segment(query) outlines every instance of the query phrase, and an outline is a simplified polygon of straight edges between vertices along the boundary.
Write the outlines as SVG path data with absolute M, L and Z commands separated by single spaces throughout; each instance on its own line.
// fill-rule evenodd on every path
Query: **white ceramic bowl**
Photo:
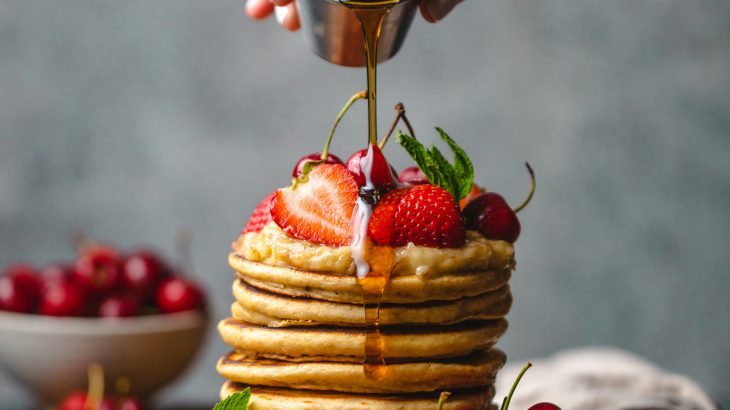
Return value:
M 59 318 L 46 316 L 0 312 L 0 364 L 16 379 L 46 401 L 56 402 L 72 391 L 80 390 L 85 391 L 87 387 L 87 371 L 89 364 L 96 362 L 103 366 L 107 391 L 113 392 L 119 378 L 126 378 L 130 381 L 129 394 L 141 397 L 147 397 L 179 376 L 198 350 L 205 336 L 208 320 L 206 313 L 195 311 L 181 313 L 114 319 L 82 318 Z

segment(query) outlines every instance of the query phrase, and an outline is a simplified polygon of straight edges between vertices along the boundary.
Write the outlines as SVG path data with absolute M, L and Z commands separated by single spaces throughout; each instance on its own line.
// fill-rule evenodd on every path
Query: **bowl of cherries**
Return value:
M 93 244 L 84 246 L 73 262 L 54 264 L 38 270 L 31 265 L 19 264 L 7 267 L 0 275 L 0 364 L 21 384 L 26 386 L 45 402 L 57 403 L 71 392 L 86 389 L 88 366 L 93 363 L 103 367 L 106 374 L 106 390 L 144 399 L 180 375 L 199 349 L 204 339 L 208 322 L 204 292 L 189 278 L 184 277 L 154 251 L 142 250 L 125 254 L 110 246 Z

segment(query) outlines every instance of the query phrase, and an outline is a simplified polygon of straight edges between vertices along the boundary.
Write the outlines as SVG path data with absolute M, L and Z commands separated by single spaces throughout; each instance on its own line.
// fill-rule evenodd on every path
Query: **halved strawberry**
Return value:
M 374 209 L 368 229 L 370 237 L 379 245 L 396 246 L 403 246 L 411 242 L 417 245 L 433 247 L 459 247 L 463 245 L 465 240 L 465 232 L 458 206 L 451 194 L 443 188 L 429 184 L 424 184 L 398 189 L 390 192 L 385 195 Z
M 462 212 L 469 202 L 478 196 L 482 193 L 486 191 L 484 188 L 476 184 L 472 184 L 472 188 L 466 197 L 462 198 L 459 202 L 460 210 L 461 208 Z
M 272 200 L 276 193 L 276 190 L 262 200 L 252 213 L 246 226 L 242 232 L 243 234 L 251 232 L 259 232 L 268 222 L 272 221 L 270 206 Z
M 271 203 L 271 216 L 280 228 L 293 237 L 333 246 L 345 246 L 350 244 L 353 235 L 352 220 L 353 213 L 358 194 L 358 186 L 353 175 L 349 172 L 345 166 L 337 164 L 322 164 L 314 168 L 309 174 L 306 181 L 298 182 L 295 186 L 279 189 Z

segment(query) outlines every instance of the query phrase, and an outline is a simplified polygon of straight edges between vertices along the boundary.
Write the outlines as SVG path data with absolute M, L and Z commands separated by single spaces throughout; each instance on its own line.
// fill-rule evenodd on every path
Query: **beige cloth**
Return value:
M 712 410 L 720 408 L 705 391 L 694 382 L 686 377 L 668 372 L 630 353 L 614 348 L 591 347 L 563 351 L 551 357 L 532 360 L 533 366 L 522 379 L 511 401 L 510 409 L 526 409 L 533 404 L 546 401 L 554 403 L 564 410 L 610 410 L 643 409 Z M 524 363 L 512 362 L 498 374 L 496 399 L 501 403 Z

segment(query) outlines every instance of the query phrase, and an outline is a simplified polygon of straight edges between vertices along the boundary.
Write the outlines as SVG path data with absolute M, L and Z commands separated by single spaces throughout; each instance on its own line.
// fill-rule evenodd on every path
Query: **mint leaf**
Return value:
M 240 392 L 232 394 L 220 402 L 216 404 L 212 410 L 246 410 L 247 408 L 251 393 L 250 388 L 247 388 Z
M 458 197 L 462 198 L 466 197 L 471 190 L 473 184 L 474 174 L 473 165 L 468 156 L 464 151 L 444 130 L 437 126 L 436 129 L 439 133 L 442 140 L 446 142 L 454 153 L 454 168 L 455 176 L 458 182 L 459 192 Z
M 431 149 L 427 149 L 413 137 L 403 133 L 399 129 L 396 135 L 396 140 L 408 153 L 432 184 L 439 186 L 450 192 L 457 202 L 468 195 L 472 188 L 474 172 L 473 165 L 465 151 L 449 136 L 441 128 L 435 127 L 441 137 L 450 147 L 454 155 L 454 164 L 448 161 L 438 148 L 432 145 Z

